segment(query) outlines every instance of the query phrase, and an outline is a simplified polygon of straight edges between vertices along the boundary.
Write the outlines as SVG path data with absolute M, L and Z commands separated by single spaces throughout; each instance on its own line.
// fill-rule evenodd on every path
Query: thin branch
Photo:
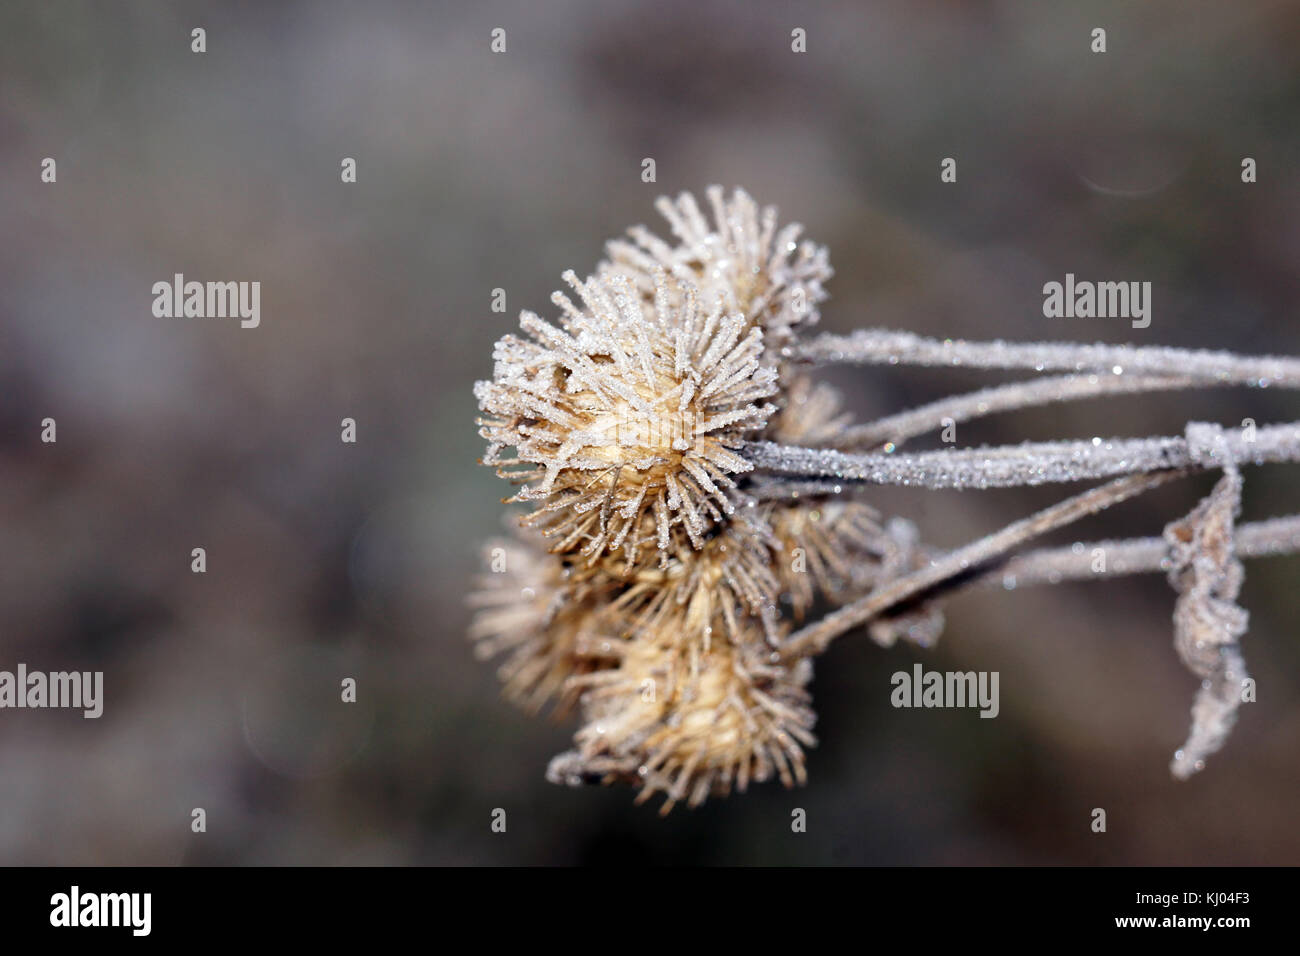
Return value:
M 950 579 L 966 574 L 1011 551 L 1027 541 L 1102 510 L 1187 473 L 1183 470 L 1170 470 L 1124 477 L 1067 499 L 967 545 L 936 557 L 924 568 L 893 580 L 863 597 L 792 634 L 781 650 L 782 657 L 788 660 L 821 652 L 834 638 L 923 593 Z
M 847 450 L 892 444 L 896 447 L 908 439 L 943 428 L 948 420 L 955 424 L 995 413 L 1099 396 L 1185 389 L 1208 384 L 1191 377 L 1164 377 L 1092 373 L 1080 375 L 1061 375 L 1016 382 L 951 396 L 867 423 L 849 428 L 833 443 L 836 448 Z
M 1058 583 L 1069 580 L 1100 580 L 1119 576 L 1168 571 L 1168 543 L 1159 537 L 1116 540 L 1105 540 L 1026 552 L 987 570 L 970 583 L 984 587 L 1018 588 L 1022 586 Z M 1235 551 L 1240 558 L 1254 558 L 1300 553 L 1300 514 L 1240 525 L 1235 532 Z M 1104 565 L 1098 565 L 1098 551 L 1104 558 Z
M 784 500 L 792 500 L 809 497 L 836 496 L 865 490 L 868 486 L 862 482 L 842 482 L 831 479 L 818 480 L 798 478 L 788 479 L 764 475 L 746 488 L 750 496 L 759 501 Z
M 1224 433 L 1222 447 L 1209 450 L 1182 436 L 1035 443 L 967 449 L 952 449 L 900 455 L 880 453 L 850 454 L 828 449 L 810 449 L 757 441 L 744 446 L 745 456 L 758 468 L 775 474 L 834 481 L 944 489 L 1016 487 L 1077 481 L 1172 468 L 1221 466 L 1220 455 L 1244 465 L 1300 461 L 1300 423 L 1292 423 Z
M 1041 372 L 1078 372 L 1187 377 L 1202 381 L 1263 387 L 1300 388 L 1300 359 L 1277 356 L 1241 356 L 1225 351 L 1191 350 L 1168 347 L 1063 343 L 1010 343 L 998 340 L 990 342 L 926 338 L 910 333 L 882 330 L 860 330 L 848 335 L 823 334 L 783 349 L 782 356 L 788 359 L 818 364 L 838 363 L 864 365 L 892 364 L 999 369 L 1029 369 Z

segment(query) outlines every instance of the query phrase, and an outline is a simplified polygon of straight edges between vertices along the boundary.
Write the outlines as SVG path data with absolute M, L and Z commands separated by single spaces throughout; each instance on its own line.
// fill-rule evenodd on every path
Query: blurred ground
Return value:
M 479 465 L 471 382 L 491 374 L 491 346 L 527 307 L 545 313 L 563 268 L 591 269 L 605 240 L 640 221 L 659 229 L 653 196 L 717 182 L 743 186 L 830 246 L 836 272 L 822 325 L 833 331 L 875 324 L 946 336 L 1087 339 L 1300 353 L 1299 10 L 1293 4 L 944 2 L 776 4 L 742 3 L 17 3 L 0 7 L 0 521 L 0 667 L 103 669 L 107 701 L 98 722 L 65 712 L 0 712 L 0 863 L 539 863 L 543 862 L 1293 864 L 1300 862 L 1300 651 L 1294 557 L 1248 567 L 1246 656 L 1261 688 L 1226 748 L 1197 780 L 1175 784 L 1165 767 L 1185 733 L 1194 684 L 1171 649 L 1172 593 L 1159 577 L 960 598 L 941 646 L 927 655 L 847 637 L 822 660 L 814 687 L 820 722 L 806 790 L 769 787 L 662 820 L 625 790 L 570 791 L 545 784 L 542 771 L 573 729 L 523 717 L 499 699 L 492 668 L 471 658 L 464 601 L 483 538 L 499 529 L 506 486 Z M 962 442 L 1177 431 L 1188 418 L 1294 420 L 1293 395 L 1240 391 L 1106 400 L 968 425 Z M 1062 490 L 880 494 L 881 508 L 916 519 L 930 541 L 953 546 L 1061 497 Z M 1001 715 L 891 709 L 889 675 L 919 658 L 930 667 L 1001 671 Z M 1065 276 L 1153 282 L 1154 322 L 1141 332 L 1113 320 L 1043 319 L 1041 286 Z M 153 318 L 150 286 L 179 272 L 200 280 L 261 280 L 262 324 Z M 889 370 L 832 371 L 863 416 L 988 382 L 987 375 Z M 1077 535 L 1154 534 L 1209 487 L 1206 479 L 1116 509 Z M 1296 469 L 1247 472 L 1247 519 L 1295 511 Z M 341 709 L 331 683 L 337 673 L 358 678 L 359 703 Z M 942 157 L 958 158 L 958 183 L 939 183 Z M 339 183 L 343 156 L 358 159 L 358 183 Z M 507 53 L 488 53 L 490 29 L 507 29 Z M 1108 29 L 1108 53 L 1088 52 L 1094 26 Z M 338 441 L 342 417 L 357 419 L 357 445 Z M 58 184 L 38 181 L 44 156 L 57 158 Z M 1240 183 L 1243 156 L 1258 160 L 1259 183 Z M 58 420 L 58 444 L 38 441 L 44 417 Z M 807 29 L 808 53 L 790 53 L 791 28 Z M 1090 833 L 1091 808 L 1107 809 L 1108 833 Z M 509 314 L 488 311 L 495 287 L 507 289 Z M 808 833 L 789 832 L 794 806 L 808 810 Z M 508 809 L 508 833 L 489 832 L 494 807 Z M 189 832 L 193 807 L 207 810 L 208 833 Z M 207 548 L 207 574 L 189 572 L 195 546 Z M 189 52 L 193 27 L 207 29 L 207 53 Z M 639 181 L 644 156 L 656 158 L 658 183 Z

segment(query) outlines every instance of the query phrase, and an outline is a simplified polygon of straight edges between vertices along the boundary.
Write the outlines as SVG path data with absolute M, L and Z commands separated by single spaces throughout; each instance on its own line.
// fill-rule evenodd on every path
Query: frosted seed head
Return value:
M 752 648 L 761 647 L 761 634 L 741 645 L 717 641 L 706 653 L 690 654 L 677 647 L 665 649 L 641 641 L 627 644 L 616 671 L 594 683 L 583 699 L 585 725 L 575 734 L 575 749 L 553 760 L 551 778 L 567 782 L 618 779 L 640 785 L 639 803 L 655 794 L 664 795 L 663 814 L 680 801 L 696 806 L 712 795 L 722 795 L 777 776 L 788 787 L 806 781 L 803 747 L 816 743 L 811 731 L 815 719 L 806 689 L 812 670 L 806 659 L 789 668 L 771 664 Z M 651 699 L 636 691 L 649 681 L 661 690 Z
M 480 434 L 490 443 L 486 463 L 499 465 L 501 475 L 524 485 L 515 499 L 540 502 L 528 521 L 543 530 L 557 552 L 597 558 L 626 544 L 644 516 L 684 529 L 698 543 L 713 525 L 713 516 L 731 513 L 736 492 L 730 478 L 750 465 L 732 450 L 763 429 L 774 408 L 762 400 L 777 393 L 776 371 L 764 366 L 762 331 L 740 338 L 738 325 L 701 312 L 692 293 L 660 297 L 666 311 L 649 323 L 628 302 L 630 282 L 618 276 L 580 280 L 566 272 L 584 307 L 566 311 L 567 332 L 530 315 L 520 320 L 528 339 L 507 336 L 497 344 L 494 379 L 476 384 L 475 394 L 484 413 Z M 503 462 L 499 451 L 513 446 L 516 458 Z M 661 273 L 656 280 L 666 287 L 673 284 Z M 660 531 L 652 525 L 648 535 L 658 540 Z M 583 334 L 576 338 L 569 332 L 580 326 Z
M 713 221 L 706 218 L 691 193 L 683 193 L 674 200 L 662 196 L 655 205 L 668 222 L 677 244 L 668 243 L 639 226 L 629 231 L 630 241 L 616 240 L 607 244 L 607 259 L 597 267 L 601 275 L 623 275 L 635 283 L 647 312 L 656 303 L 655 269 L 686 280 L 708 297 L 722 297 L 728 311 L 742 313 L 747 322 L 764 330 L 767 346 L 774 356 L 819 319 L 818 305 L 826 298 L 824 284 L 833 274 L 826 248 L 811 242 L 796 242 L 802 230 L 796 223 L 777 231 L 777 210 L 770 206 L 761 208 L 743 189 L 736 189 L 728 199 L 719 185 L 705 190 Z

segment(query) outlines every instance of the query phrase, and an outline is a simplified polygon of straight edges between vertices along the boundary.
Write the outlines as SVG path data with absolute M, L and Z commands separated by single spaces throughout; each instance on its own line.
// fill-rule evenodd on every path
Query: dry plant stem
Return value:
M 1012 556 L 1003 563 L 985 572 L 971 582 L 979 586 L 1003 588 L 1042 584 L 1053 584 L 1069 580 L 1097 580 L 1142 573 L 1168 571 L 1168 543 L 1159 537 L 1131 539 L 1099 541 L 1057 548 L 1035 550 Z M 1240 558 L 1252 558 L 1300 553 L 1300 514 L 1240 525 L 1235 534 L 1235 552 Z M 1098 570 L 1096 556 L 1098 549 L 1105 555 L 1105 570 Z
M 791 500 L 803 497 L 816 497 L 846 495 L 867 490 L 869 486 L 861 482 L 841 482 L 830 479 L 817 480 L 811 479 L 788 479 L 772 476 L 763 476 L 747 487 L 749 495 L 757 501 L 770 501 Z
M 1026 443 L 1018 445 L 925 452 L 902 455 L 879 453 L 854 455 L 833 450 L 791 447 L 768 442 L 748 443 L 744 452 L 757 469 L 780 475 L 846 483 L 914 486 L 937 489 L 1016 487 L 1094 479 L 1170 468 L 1217 467 L 1219 463 L 1183 436 L 1161 436 L 1152 438 Z M 1300 462 L 1300 422 L 1258 428 L 1250 433 L 1225 433 L 1223 454 L 1240 464 L 1262 464 L 1272 462 Z
M 996 413 L 1100 396 L 1186 389 L 1207 384 L 1191 377 L 1119 375 L 1111 373 L 1052 376 L 987 388 L 948 397 L 893 415 L 847 429 L 834 444 L 837 449 L 848 450 L 867 448 L 891 443 L 896 447 L 911 438 L 941 429 L 949 419 L 954 424 Z
M 806 655 L 820 653 L 834 638 L 863 624 L 894 607 L 952 578 L 962 575 L 1007 553 L 1029 540 L 1121 502 L 1173 479 L 1188 474 L 1187 470 L 1168 470 L 1124 477 L 1067 499 L 967 545 L 936 557 L 925 568 L 897 579 L 791 635 L 780 653 L 785 660 L 793 660 Z
M 897 365 L 964 367 L 987 369 L 1028 369 L 1040 372 L 1082 372 L 1194 378 L 1203 383 L 1236 384 L 1300 389 L 1300 359 L 1277 356 L 1241 356 L 1225 351 L 1191 350 L 1159 346 L 1147 347 L 1096 344 L 979 342 L 931 338 L 886 330 L 862 330 L 846 335 L 823 334 L 782 350 L 783 358 L 816 364 Z

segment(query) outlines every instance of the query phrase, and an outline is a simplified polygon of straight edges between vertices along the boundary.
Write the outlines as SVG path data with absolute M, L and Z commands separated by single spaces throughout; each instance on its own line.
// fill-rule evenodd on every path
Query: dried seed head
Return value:
M 852 422 L 852 414 L 843 411 L 841 397 L 837 389 L 827 383 L 817 382 L 807 376 L 789 376 L 789 384 L 783 390 L 780 410 L 772 419 L 766 436 L 769 440 L 786 444 L 814 447 L 832 446 Z
M 724 528 L 712 534 L 697 551 L 680 533 L 674 535 L 666 560 L 661 566 L 641 568 L 626 577 L 629 585 L 614 603 L 630 623 L 629 634 L 657 645 L 693 643 L 707 653 L 715 637 L 737 641 L 751 633 L 745 629 L 747 614 L 767 624 L 765 633 L 774 639 L 775 615 L 780 586 L 773 571 L 772 560 L 777 544 L 768 526 L 754 516 L 736 515 Z
M 671 245 L 641 226 L 628 230 L 632 241 L 614 240 L 607 244 L 608 260 L 600 265 L 601 274 L 627 275 L 635 281 L 645 301 L 650 302 L 654 292 L 653 273 L 659 268 L 708 292 L 722 293 L 728 310 L 740 313 L 765 330 L 768 349 L 777 350 L 792 341 L 796 332 L 819 321 L 818 305 L 827 297 L 823 285 L 833 274 L 826 249 L 808 241 L 798 242 L 803 227 L 792 223 L 778 230 L 776 207 L 760 207 L 743 189 L 736 189 L 728 200 L 719 185 L 705 190 L 714 221 L 710 224 L 691 193 L 685 191 L 674 200 L 662 196 L 655 205 L 667 221 L 679 243 Z
M 747 327 L 742 315 L 724 314 L 721 295 L 703 302 L 692 287 L 680 287 L 670 296 L 670 281 L 659 272 L 653 320 L 645 319 L 630 281 L 617 276 L 580 282 L 571 271 L 564 276 L 580 297 L 581 309 L 559 292 L 554 298 L 564 311 L 558 328 L 525 311 L 520 322 L 528 337 L 505 336 L 496 346 L 494 380 L 476 383 L 475 394 L 488 417 L 480 419 L 481 433 L 490 443 L 484 461 L 512 480 L 527 483 L 513 500 L 537 502 L 529 521 L 543 529 L 556 553 L 580 553 L 593 561 L 620 550 L 628 565 L 638 565 L 644 552 L 656 547 L 666 561 L 674 529 L 681 527 L 694 547 L 701 546 L 710 527 L 734 511 L 739 497 L 733 477 L 753 467 L 734 449 L 765 425 L 773 407 L 762 401 L 777 392 L 776 369 L 762 365 L 763 331 Z M 503 448 L 515 448 L 514 458 L 501 458 Z
M 496 345 L 494 379 L 476 384 L 487 463 L 522 487 L 513 500 L 533 503 L 521 544 L 494 543 L 507 566 L 483 582 L 474 632 L 481 655 L 508 653 L 500 673 L 510 695 L 533 708 L 558 697 L 561 707 L 580 701 L 584 720 L 572 752 L 555 758 L 547 775 L 556 780 L 630 780 L 642 786 L 641 799 L 663 792 L 666 809 L 776 776 L 789 786 L 804 779 L 803 746 L 813 744 L 809 661 L 779 665 L 773 651 L 785 634 L 779 599 L 788 591 L 802 614 L 815 587 L 834 600 L 860 581 L 850 567 L 855 557 L 874 568 L 892 553 L 871 509 L 853 502 L 755 502 L 737 483 L 752 466 L 739 450 L 746 440 L 763 437 L 806 444 L 831 443 L 846 422 L 833 389 L 793 377 L 780 392 L 776 357 L 798 330 L 815 322 L 830 271 L 824 248 L 797 242 L 799 226 L 777 229 L 776 214 L 738 189 L 729 200 L 715 186 L 707 192 L 714 220 L 710 225 L 688 194 L 658 203 L 679 242 L 673 247 L 640 228 L 608 247 L 610 260 L 585 282 L 566 272 L 577 302 L 556 292 L 561 313 L 555 325 L 523 312 L 520 335 L 505 337 Z M 795 580 L 782 564 L 794 546 L 807 552 L 807 570 Z
M 565 686 L 569 679 L 615 663 L 608 654 L 601 656 L 600 647 L 623 637 L 616 609 L 608 601 L 618 583 L 568 566 L 562 558 L 547 552 L 539 535 L 521 532 L 516 540 L 494 539 L 485 546 L 485 562 L 491 570 L 479 578 L 477 590 L 469 596 L 470 605 L 478 608 L 469 632 L 479 659 L 507 655 L 497 672 L 506 696 L 525 709 L 535 713 L 554 701 L 556 717 L 569 713 L 577 699 L 577 691 Z
M 880 578 L 883 561 L 895 544 L 879 523 L 879 513 L 864 503 L 852 500 L 816 499 L 771 504 L 767 515 L 782 554 L 775 565 L 782 592 L 788 596 L 794 617 L 802 620 L 818 596 L 834 604 L 844 603 L 863 594 Z
M 770 663 L 760 630 L 741 644 L 717 641 L 707 653 L 697 655 L 636 640 L 624 646 L 618 669 L 582 679 L 590 686 L 583 698 L 585 724 L 575 736 L 576 749 L 553 759 L 547 778 L 568 783 L 623 780 L 641 785 L 640 802 L 659 792 L 665 794 L 664 814 L 682 799 L 696 807 L 710 795 L 724 795 L 776 776 L 788 787 L 806 781 L 803 746 L 815 744 L 811 729 L 815 720 L 806 686 L 811 676 L 811 663 L 805 659 L 791 668 Z

